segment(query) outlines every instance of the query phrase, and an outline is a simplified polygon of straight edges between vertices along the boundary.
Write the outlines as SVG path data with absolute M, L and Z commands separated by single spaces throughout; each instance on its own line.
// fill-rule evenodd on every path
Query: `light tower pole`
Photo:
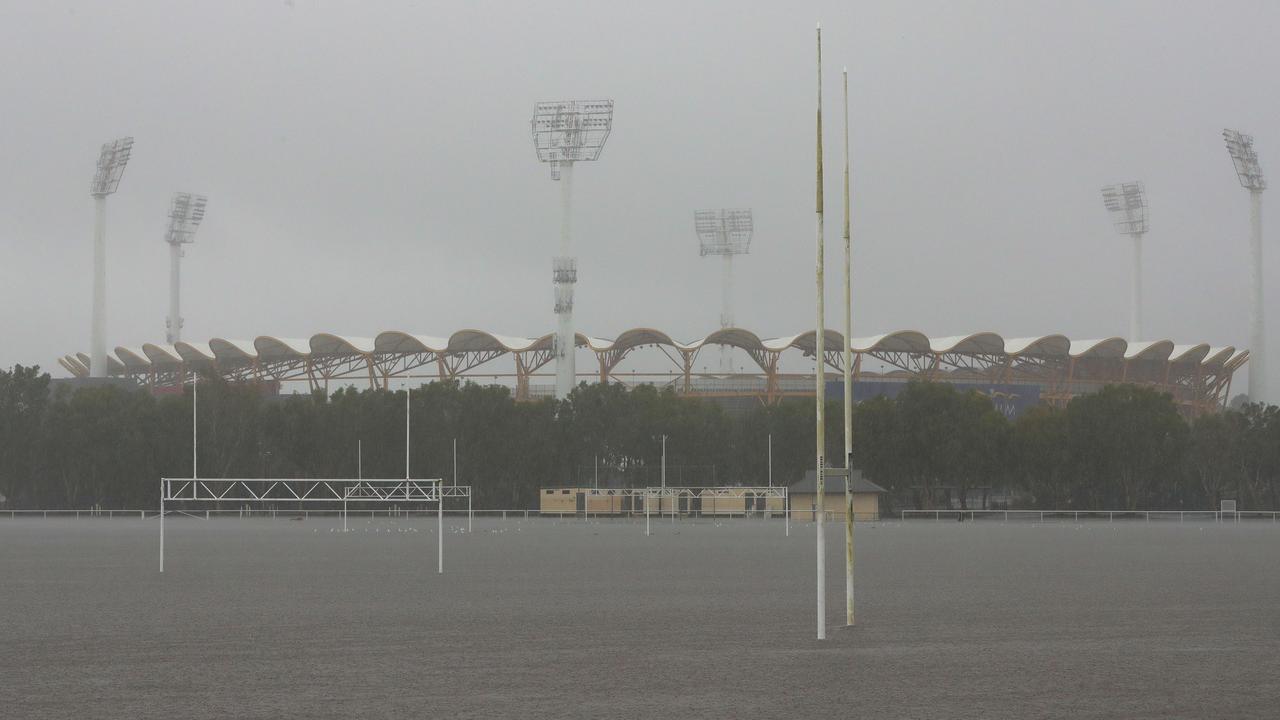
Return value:
M 567 398 L 575 383 L 576 373 L 574 353 L 576 341 L 572 317 L 574 289 L 577 277 L 576 260 L 571 254 L 572 184 L 573 167 L 576 162 L 597 160 L 611 131 L 613 111 L 613 100 L 540 102 L 536 104 L 531 122 L 532 136 L 539 161 L 550 163 L 552 179 L 561 182 L 561 219 L 560 254 L 553 259 L 553 281 L 555 289 L 555 308 L 558 324 L 553 350 L 556 363 L 556 398 Z
M 183 321 L 180 312 L 180 262 L 184 252 L 182 245 L 194 243 L 194 236 L 204 217 L 207 197 L 184 192 L 176 192 L 172 198 L 169 211 L 169 225 L 165 240 L 170 246 L 170 281 L 169 312 L 166 324 L 166 338 L 168 343 L 172 345 L 180 340 Z
M 1266 346 L 1263 297 L 1262 230 L 1262 193 L 1266 188 L 1266 181 L 1253 145 L 1253 137 L 1228 128 L 1223 134 L 1227 148 L 1231 156 L 1241 185 L 1250 191 L 1251 209 L 1251 282 L 1249 384 L 1249 399 L 1254 402 L 1261 402 L 1267 399 L 1266 378 Z
M 700 241 L 700 256 L 717 255 L 722 257 L 722 306 L 720 320 L 721 328 L 735 327 L 732 306 L 733 268 L 733 255 L 748 254 L 753 234 L 753 215 L 751 209 L 695 210 L 695 229 Z M 724 345 L 721 349 L 721 373 L 732 373 L 731 347 Z
M 125 137 L 103 145 L 97 163 L 97 168 L 91 186 L 91 195 L 95 201 L 93 304 L 90 349 L 90 376 L 96 378 L 108 377 L 106 346 L 106 251 L 105 245 L 106 197 L 116 191 L 130 156 L 133 142 L 133 137 Z
M 1129 236 L 1132 242 L 1133 260 L 1130 305 L 1130 315 L 1129 342 L 1140 342 L 1143 336 L 1142 319 L 1142 239 L 1148 229 L 1148 210 L 1144 186 L 1140 181 L 1106 186 L 1101 190 L 1105 208 L 1111 213 L 1114 226 L 1120 234 Z

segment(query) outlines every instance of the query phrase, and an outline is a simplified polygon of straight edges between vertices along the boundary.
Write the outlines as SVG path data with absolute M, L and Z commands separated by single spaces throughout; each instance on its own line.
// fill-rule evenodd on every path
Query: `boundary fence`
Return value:
M 1280 511 L 1236 511 L 1198 510 L 1176 511 L 1112 510 L 941 510 L 902 510 L 900 520 L 1027 522 L 1078 522 L 1083 520 L 1165 522 L 1210 521 L 1218 523 L 1267 521 L 1280 524 Z M 293 509 L 277 507 L 244 507 L 200 510 L 165 510 L 165 516 L 210 519 L 218 517 L 341 517 L 342 509 Z M 0 509 L 0 519 L 46 518 L 157 518 L 160 512 L 153 509 Z M 583 518 L 582 512 L 542 512 L 536 509 L 471 510 L 475 517 L 510 519 L 526 519 L 543 517 L 559 519 Z M 382 518 L 436 516 L 436 509 L 391 506 L 387 508 L 347 510 L 348 517 Z M 707 515 L 706 519 L 735 518 L 784 519 L 784 511 L 775 510 L 767 512 Z M 813 521 L 814 511 L 791 509 L 792 520 Z M 887 516 L 868 516 L 861 514 L 855 518 L 860 522 L 895 519 Z M 468 510 L 445 509 L 443 515 L 466 517 Z M 590 519 L 618 519 L 626 516 L 590 513 Z M 827 521 L 843 520 L 843 512 L 826 512 Z M 680 517 L 698 517 L 681 512 Z
M 1196 521 L 1229 522 L 1258 521 L 1280 522 L 1280 511 L 1256 511 L 1184 510 L 1170 511 L 1142 510 L 903 510 L 900 515 L 903 521 L 918 519 L 969 521 L 987 521 L 994 520 L 1004 522 L 1029 521 L 1049 522 L 1058 521 L 1104 520 L 1110 522 L 1122 520 L 1149 522 L 1155 521 L 1176 522 Z

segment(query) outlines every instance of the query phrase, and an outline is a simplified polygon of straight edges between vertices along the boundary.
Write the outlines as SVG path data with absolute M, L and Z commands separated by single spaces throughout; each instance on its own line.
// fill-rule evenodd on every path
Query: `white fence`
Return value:
M 1077 522 L 1083 520 L 1164 522 L 1229 522 L 1262 521 L 1280 523 L 1280 511 L 1229 511 L 1055 510 L 902 510 L 901 520 L 998 521 Z M 291 509 L 275 507 L 246 507 L 188 511 L 166 510 L 166 515 L 210 519 L 217 517 L 341 517 L 341 509 Z M 125 509 L 66 509 L 20 510 L 0 510 L 0 519 L 43 518 L 156 518 L 159 513 L 155 510 Z M 506 519 L 524 519 L 546 517 L 559 519 L 581 517 L 581 512 L 541 512 L 535 509 L 472 510 L 473 516 Z M 388 508 L 348 510 L 348 516 L 373 518 L 435 516 L 437 509 L 403 508 L 392 506 Z M 792 520 L 812 521 L 813 511 L 792 509 Z M 753 512 L 749 517 L 769 516 L 782 520 L 783 511 Z M 890 519 L 859 514 L 856 518 L 859 522 Z M 827 512 L 825 519 L 830 521 L 843 520 L 843 513 Z M 443 515 L 466 516 L 469 511 L 445 509 Z M 593 518 L 606 519 L 611 516 L 591 513 Z
M 278 507 L 246 507 L 199 510 L 165 510 L 166 517 L 185 516 L 211 519 L 217 517 L 341 517 L 341 508 L 325 509 L 293 509 Z M 17 519 L 27 517 L 56 518 L 155 518 L 160 514 L 155 510 L 121 509 L 40 509 L 34 510 L 0 510 L 0 519 Z M 517 518 L 524 519 L 543 517 L 559 519 L 582 517 L 582 511 L 542 512 L 536 509 L 492 509 L 470 511 L 474 516 L 507 519 Z M 393 507 L 347 510 L 348 517 L 400 517 L 437 515 L 437 509 Z M 705 517 L 709 519 L 746 518 L 783 519 L 786 513 L 781 510 L 756 510 L 731 513 L 723 510 L 715 514 L 707 513 Z M 643 517 L 643 511 L 629 515 L 589 512 L 591 519 L 627 518 L 636 519 Z M 815 514 L 813 510 L 791 509 L 792 521 L 812 521 Z M 855 517 L 858 522 L 880 520 L 879 516 L 859 512 Z M 825 512 L 825 519 L 830 521 L 843 520 L 843 512 Z M 445 509 L 443 515 L 467 516 L 469 510 Z M 678 518 L 698 518 L 700 513 L 681 511 Z M 671 514 L 668 510 L 662 517 L 670 518 Z
M 1184 522 L 1188 521 L 1235 522 L 1264 520 L 1274 523 L 1280 518 L 1280 511 L 1239 511 L 1235 512 L 1212 510 L 1187 511 L 1109 510 L 903 510 L 901 514 L 902 520 L 925 519 L 935 520 L 972 521 L 996 520 L 1004 522 L 1021 521 L 1036 521 L 1041 522 L 1060 521 L 1103 520 L 1111 522 L 1118 520 L 1141 521 L 1145 522 L 1160 521 Z

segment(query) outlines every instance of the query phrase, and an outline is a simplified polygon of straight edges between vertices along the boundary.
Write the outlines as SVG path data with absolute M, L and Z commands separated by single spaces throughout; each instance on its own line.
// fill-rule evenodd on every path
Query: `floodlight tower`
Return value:
M 207 200 L 205 196 L 182 192 L 177 192 L 172 197 L 169 213 L 169 225 L 165 240 L 170 245 L 170 291 L 166 338 L 169 345 L 178 342 L 181 338 L 181 329 L 184 323 L 180 313 L 180 262 L 184 252 L 182 245 L 194 243 L 194 236 L 204 217 Z
M 1148 229 L 1148 209 L 1143 182 L 1134 182 L 1105 186 L 1101 191 L 1105 207 L 1111 213 L 1114 226 L 1118 232 L 1131 238 L 1133 250 L 1129 342 L 1140 342 L 1143 336 L 1142 321 L 1142 239 Z
M 1250 191 L 1251 205 L 1251 278 L 1249 399 L 1255 403 L 1265 400 L 1266 388 L 1265 344 L 1262 263 L 1262 193 L 1266 188 L 1266 181 L 1253 146 L 1253 137 L 1228 128 L 1223 135 L 1241 185 Z
M 597 160 L 611 131 L 613 112 L 613 100 L 540 102 L 536 104 L 531 121 L 532 136 L 539 161 L 550 163 L 552 179 L 561 182 L 561 221 L 560 254 L 553 258 L 553 282 L 555 290 L 555 310 L 558 320 L 558 327 L 553 349 L 556 365 L 556 399 L 565 399 L 575 384 L 575 334 L 572 319 L 574 287 L 577 277 L 576 260 L 571 254 L 571 199 L 573 167 L 575 162 Z
M 90 376 L 96 378 L 106 377 L 108 373 L 106 350 L 106 292 L 105 243 L 106 197 L 116 191 L 131 153 L 133 137 L 125 137 L 102 145 L 96 171 L 91 186 L 91 195 L 95 201 L 93 304 L 90 349 Z
M 735 326 L 732 308 L 733 255 L 748 253 L 753 235 L 753 214 L 751 209 L 695 210 L 695 229 L 700 241 L 700 256 L 717 255 L 722 257 L 722 306 L 720 320 L 721 329 Z M 731 348 L 726 345 L 721 347 L 721 373 L 732 373 Z

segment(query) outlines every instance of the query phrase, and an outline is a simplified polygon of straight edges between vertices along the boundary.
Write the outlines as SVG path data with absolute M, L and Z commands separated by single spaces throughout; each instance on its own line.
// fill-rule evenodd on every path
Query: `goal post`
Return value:
M 348 503 L 418 502 L 435 506 L 437 514 L 438 573 L 443 573 L 443 506 L 445 497 L 466 497 L 468 502 L 468 532 L 471 527 L 471 486 L 445 485 L 441 479 L 358 479 L 204 478 L 161 478 L 160 509 L 160 572 L 164 572 L 165 504 L 174 502 L 241 503 L 341 503 L 344 529 L 346 531 L 346 511 Z

